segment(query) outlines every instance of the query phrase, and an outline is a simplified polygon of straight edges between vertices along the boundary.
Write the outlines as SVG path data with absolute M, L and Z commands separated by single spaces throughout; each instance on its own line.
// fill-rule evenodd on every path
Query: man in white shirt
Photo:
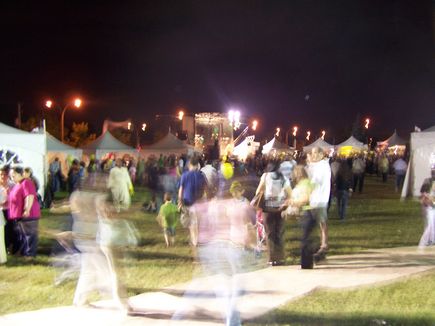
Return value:
M 407 169 L 408 166 L 405 160 L 401 157 L 399 157 L 393 164 L 394 171 L 396 176 L 396 180 L 395 191 L 398 192 L 402 186 L 403 184 Z

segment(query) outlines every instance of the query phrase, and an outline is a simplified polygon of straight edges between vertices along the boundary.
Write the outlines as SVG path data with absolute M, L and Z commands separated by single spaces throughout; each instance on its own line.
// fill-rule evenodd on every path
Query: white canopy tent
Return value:
M 46 137 L 44 133 L 32 133 L 11 127 L 0 122 L 0 165 L 8 164 L 12 166 L 31 167 L 34 175 L 40 184 L 39 192 L 43 197 L 46 181 L 46 154 L 47 148 L 46 141 Z
M 339 150 L 344 147 L 351 147 L 356 150 L 367 150 L 368 146 L 362 142 L 358 141 L 355 137 L 351 136 L 348 139 L 341 143 L 337 145 L 338 150 Z
M 323 151 L 327 153 L 331 152 L 331 150 L 334 150 L 334 146 L 328 143 L 321 138 L 318 138 L 317 140 L 312 143 L 308 145 L 303 147 L 303 151 L 306 152 L 308 152 L 312 150 L 312 148 L 317 147 L 323 148 L 322 149 Z
M 244 160 L 250 155 L 254 155 L 259 146 L 259 143 L 254 141 L 255 137 L 255 135 L 251 135 L 253 136 L 247 136 L 241 143 L 234 147 L 233 151 L 232 152 L 233 155 L 238 157 L 240 160 Z
M 279 141 L 274 137 L 273 139 L 263 146 L 262 154 L 268 155 L 273 154 L 286 153 L 291 152 L 292 148 L 285 144 Z
M 83 151 L 82 149 L 72 147 L 63 143 L 47 132 L 46 134 L 47 140 L 47 160 L 49 164 L 57 157 L 61 163 L 62 171 L 63 175 L 67 175 L 68 170 L 67 161 L 69 156 L 75 159 L 81 160 Z
M 92 142 L 82 147 L 84 155 L 89 156 L 93 154 L 95 158 L 99 160 L 107 154 L 114 153 L 116 157 L 121 157 L 127 154 L 128 155 L 134 156 L 137 154 L 137 150 L 123 143 L 118 140 L 108 131 L 106 131 L 96 139 Z
M 406 146 L 406 141 L 399 136 L 395 130 L 393 134 L 390 137 L 383 141 L 377 142 L 377 145 L 380 146 L 388 147 L 399 146 Z
M 153 144 L 148 146 L 144 146 L 144 147 L 140 152 L 140 157 L 146 158 L 152 155 L 156 156 L 160 156 L 160 154 L 167 156 L 173 154 L 177 156 L 184 154 L 189 155 L 193 154 L 197 150 L 191 145 L 187 144 L 178 138 L 170 132 L 168 132 L 167 135 Z
M 402 190 L 401 197 L 403 198 L 409 195 L 416 196 L 420 196 L 420 188 L 424 180 L 425 179 L 431 177 L 431 166 L 435 166 L 435 126 L 434 126 L 420 132 L 415 132 L 411 133 L 410 146 L 410 159 L 407 172 Z

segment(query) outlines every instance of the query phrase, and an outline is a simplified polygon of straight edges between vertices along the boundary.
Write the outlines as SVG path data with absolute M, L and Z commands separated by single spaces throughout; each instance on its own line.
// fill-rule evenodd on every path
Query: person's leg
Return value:
M 362 193 L 364 182 L 365 174 L 363 173 L 362 172 L 359 176 L 359 193 Z
M 170 244 L 169 241 L 168 231 L 165 229 L 163 231 L 165 241 L 166 247 L 169 247 Z
M 311 211 L 305 211 L 300 221 L 301 225 L 302 232 L 301 241 L 301 269 L 313 269 L 313 247 L 311 235 L 317 223 L 316 219 L 313 216 Z
M 273 262 L 275 259 L 275 225 L 273 217 L 271 213 L 269 213 L 263 212 L 264 224 L 266 234 L 267 238 L 267 244 L 268 250 L 269 262 Z
M 348 205 L 349 193 L 347 190 L 343 190 L 342 198 L 341 209 L 341 213 L 340 217 L 343 221 L 346 217 L 347 205 Z
M 279 211 L 278 213 L 274 214 L 275 215 L 276 229 L 276 242 L 275 261 L 278 263 L 276 264 L 280 264 L 284 263 L 284 237 L 285 225 L 284 220 L 281 216 Z
M 337 205 L 338 215 L 341 220 L 342 218 L 342 210 L 343 192 L 342 190 L 338 190 L 337 193 Z
M 352 181 L 353 181 L 352 186 L 353 191 L 356 192 L 356 188 L 358 183 L 358 176 L 357 174 L 353 174 Z
M 328 226 L 326 221 L 323 221 L 319 223 L 319 224 L 321 231 L 321 249 L 328 249 Z

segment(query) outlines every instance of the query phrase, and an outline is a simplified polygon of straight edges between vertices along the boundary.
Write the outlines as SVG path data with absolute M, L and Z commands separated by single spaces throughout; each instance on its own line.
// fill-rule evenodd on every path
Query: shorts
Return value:
M 164 228 L 164 233 L 168 235 L 169 236 L 175 236 L 175 227 L 166 227 L 168 228 Z
M 327 207 L 318 207 L 314 208 L 311 208 L 311 213 L 313 217 L 318 221 L 316 222 L 322 223 L 320 222 L 326 223 L 328 219 L 327 212 Z

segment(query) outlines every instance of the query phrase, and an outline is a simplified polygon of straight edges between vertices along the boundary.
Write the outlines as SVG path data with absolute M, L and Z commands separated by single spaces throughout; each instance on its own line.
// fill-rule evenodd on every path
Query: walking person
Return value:
M 107 188 L 110 189 L 114 206 L 117 212 L 128 209 L 131 203 L 131 195 L 133 192 L 133 187 L 128 170 L 123 165 L 122 159 L 118 158 L 115 162 L 115 167 L 111 168 L 107 184 Z
M 308 212 L 311 220 L 314 219 L 319 223 L 321 235 L 321 243 L 320 248 L 315 255 L 315 260 L 323 257 L 329 249 L 328 242 L 327 208 L 330 195 L 331 181 L 331 169 L 329 163 L 324 157 L 324 151 L 319 147 L 314 147 L 309 156 L 309 162 L 307 166 L 307 170 L 310 180 L 314 187 L 310 197 L 310 209 Z
M 420 237 L 419 246 L 421 248 L 435 244 L 435 164 L 431 169 L 431 177 L 424 180 L 420 191 L 421 193 L 420 200 L 422 207 L 423 217 L 424 215 L 425 228 L 421 238 Z
M 341 160 L 340 165 L 337 172 L 335 180 L 335 185 L 337 201 L 337 204 L 339 219 L 343 221 L 345 220 L 347 207 L 349 198 L 349 195 L 352 191 L 351 183 L 352 177 L 352 172 L 350 168 L 350 160 Z
M 356 192 L 358 186 L 358 193 L 362 193 L 364 181 L 366 165 L 365 161 L 362 155 L 360 154 L 355 157 L 352 164 L 353 184 L 352 186 L 353 192 Z
M 189 211 L 191 206 L 197 201 L 202 198 L 206 187 L 206 181 L 204 176 L 200 169 L 199 159 L 196 155 L 190 158 L 188 170 L 183 173 L 180 180 L 180 186 L 178 192 L 178 206 L 182 211 L 182 216 L 190 216 Z M 194 218 L 187 217 L 188 221 L 183 225 L 188 228 L 190 233 L 190 242 L 194 248 L 197 244 L 197 231 L 196 222 Z
M 393 164 L 393 167 L 396 179 L 395 186 L 395 192 L 399 192 L 403 185 L 408 165 L 407 164 L 403 157 L 399 157 Z
M 283 239 L 284 231 L 284 220 L 281 215 L 281 212 L 286 208 L 287 202 L 290 198 L 291 192 L 290 182 L 279 170 L 279 160 L 271 160 L 266 168 L 266 172 L 262 175 L 258 186 L 256 192 L 257 195 L 263 192 L 264 200 L 263 215 L 267 240 L 269 264 L 273 266 L 284 265 L 284 243 Z

